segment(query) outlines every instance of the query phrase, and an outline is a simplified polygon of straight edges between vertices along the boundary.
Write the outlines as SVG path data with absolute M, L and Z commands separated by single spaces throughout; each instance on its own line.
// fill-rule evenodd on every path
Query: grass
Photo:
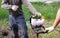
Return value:
M 1 0 L 0 1 L 0 19 L 4 19 L 8 18 L 8 11 L 1 8 Z
M 7 19 L 4 19 L 0 20 L 0 26 L 5 26 L 5 27 L 9 25 L 9 21 Z
M 46 20 L 47 20 L 49 21 L 45 22 L 45 24 L 46 22 L 45 27 L 50 27 L 53 23 L 55 17 L 58 9 L 60 8 L 60 3 L 53 3 L 52 2 L 51 7 L 48 5 L 41 6 L 43 5 L 43 3 L 37 2 L 34 3 L 31 4 L 38 10 L 36 11 L 40 11 L 38 12 L 42 13 L 42 15 L 44 15 Z M 8 14 L 9 16 L 8 10 L 3 10 L 1 7 L 1 0 L 0 1 L 0 26 L 8 26 L 9 25 L 8 21 L 9 23 L 8 18 Z M 60 26 L 58 26 L 53 32 L 44 34 L 41 34 L 40 33 L 39 38 L 60 38 Z M 27 20 L 29 20 L 31 13 L 26 7 L 24 4 L 23 7 L 25 18 Z M 28 26 L 29 38 L 36 38 L 36 35 L 32 30 L 30 26 Z
M 42 3 L 43 4 L 37 3 L 33 3 L 33 4 L 38 11 L 42 13 L 42 16 L 43 14 L 46 18 L 47 19 L 54 19 L 56 14 L 59 7 L 59 3 L 57 4 L 58 3 L 53 3 L 49 5 L 40 6 L 44 4 Z M 54 15 L 53 16 L 53 14 L 54 14 Z
M 39 11 L 41 13 L 43 13 L 41 14 L 45 16 L 45 19 L 54 19 L 58 9 L 59 9 L 60 5 L 60 3 L 53 3 L 49 5 L 47 5 L 41 6 L 44 4 L 40 2 L 35 2 L 31 4 L 37 9 L 35 10 Z M 8 18 L 8 14 L 9 16 L 8 10 L 3 10 L 1 7 L 1 0 L 0 1 L 0 19 Z M 28 8 L 24 5 L 22 5 L 23 11 L 24 11 L 25 19 L 28 20 L 29 20 L 29 19 L 32 14 Z M 50 7 L 50 5 L 51 5 L 51 6 Z M 53 16 L 53 14 L 54 14 L 54 15 Z

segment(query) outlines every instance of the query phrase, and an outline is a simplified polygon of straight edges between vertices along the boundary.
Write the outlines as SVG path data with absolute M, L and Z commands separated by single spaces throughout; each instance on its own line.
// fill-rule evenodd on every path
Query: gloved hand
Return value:
M 41 13 L 37 12 L 36 13 L 35 15 L 40 16 L 41 16 Z
M 12 5 L 12 10 L 15 11 L 20 7 L 16 5 Z
M 45 29 L 49 31 L 47 32 L 51 32 L 54 31 L 54 27 L 52 26 L 48 28 Z

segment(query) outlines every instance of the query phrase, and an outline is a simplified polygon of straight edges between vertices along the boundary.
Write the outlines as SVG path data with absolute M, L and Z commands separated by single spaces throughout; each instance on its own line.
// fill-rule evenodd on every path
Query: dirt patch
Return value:
M 5 27 L 4 26 L 0 26 L 0 38 L 13 38 L 13 36 L 14 36 L 12 31 L 11 30 L 9 26 Z

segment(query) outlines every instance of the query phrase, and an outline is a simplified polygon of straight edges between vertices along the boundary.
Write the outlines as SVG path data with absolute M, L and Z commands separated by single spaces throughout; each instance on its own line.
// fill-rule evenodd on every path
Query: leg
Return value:
M 18 33 L 18 25 L 17 25 L 15 20 L 13 16 L 11 15 L 9 15 L 9 19 L 10 23 L 12 26 L 11 26 L 14 33 L 14 38 L 19 38 Z
M 22 38 L 28 38 L 28 36 L 27 27 L 23 25 L 18 24 L 20 25 L 21 32 L 22 34 Z
M 57 25 L 58 25 L 60 21 L 60 8 L 57 13 L 56 18 L 53 24 L 53 26 L 55 29 Z
M 19 15 L 21 16 L 18 16 L 16 20 L 21 30 L 22 36 L 22 38 L 28 38 L 28 35 L 26 23 L 23 15 Z
M 13 38 L 19 38 L 18 33 L 18 25 L 14 24 L 13 23 L 12 27 L 15 37 Z

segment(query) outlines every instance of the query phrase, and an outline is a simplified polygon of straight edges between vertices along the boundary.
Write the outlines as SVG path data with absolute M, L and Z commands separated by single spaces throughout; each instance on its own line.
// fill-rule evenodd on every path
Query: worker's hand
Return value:
M 52 26 L 48 28 L 45 29 L 49 31 L 47 32 L 51 32 L 54 31 L 54 27 Z
M 36 13 L 35 15 L 40 16 L 41 16 L 41 13 L 37 12 Z
M 16 5 L 12 5 L 12 10 L 15 11 L 20 7 Z

